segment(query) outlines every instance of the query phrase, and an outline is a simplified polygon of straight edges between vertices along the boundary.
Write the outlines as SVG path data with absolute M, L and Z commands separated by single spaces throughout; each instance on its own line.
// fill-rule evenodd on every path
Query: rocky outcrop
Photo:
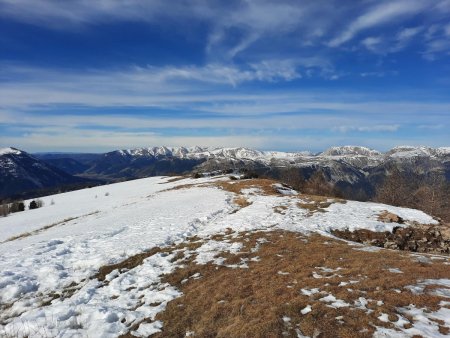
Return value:
M 332 231 L 335 236 L 348 240 L 375 246 L 391 249 L 425 253 L 450 254 L 450 225 L 416 225 L 404 227 L 395 227 L 392 232 L 375 232 L 367 230 L 357 230 L 352 232 L 348 230 L 341 231 L 339 230 Z
M 404 220 L 399 216 L 395 214 L 391 213 L 387 211 L 383 211 L 378 217 L 378 220 L 385 223 L 396 223 L 403 224 L 404 222 Z

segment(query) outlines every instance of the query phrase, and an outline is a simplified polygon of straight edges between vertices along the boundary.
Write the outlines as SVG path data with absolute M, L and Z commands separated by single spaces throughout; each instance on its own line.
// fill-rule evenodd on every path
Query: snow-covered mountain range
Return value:
M 119 180 L 161 175 L 218 171 L 250 171 L 270 177 L 280 177 L 282 170 L 297 168 L 303 177 L 308 178 L 319 169 L 328 180 L 342 188 L 354 187 L 363 188 L 367 193 L 390 169 L 409 170 L 422 174 L 433 171 L 440 171 L 450 180 L 450 147 L 437 148 L 404 146 L 396 147 L 384 153 L 361 146 L 348 146 L 332 147 L 320 153 L 263 151 L 246 148 L 171 147 L 155 147 L 118 150 L 102 154 L 38 154 L 30 155 L 23 151 L 13 148 L 0 149 L 0 172 L 2 176 L 2 196 L 7 196 L 28 190 L 51 187 L 76 182 L 80 182 L 80 178 L 72 175 L 108 180 Z
M 307 159 L 313 158 L 322 159 L 339 157 L 344 158 L 367 157 L 376 160 L 385 160 L 393 158 L 404 158 L 425 157 L 442 158 L 450 155 L 450 147 L 446 147 L 434 148 L 422 146 L 418 147 L 408 146 L 401 146 L 393 148 L 385 153 L 365 147 L 357 146 L 346 146 L 332 147 L 322 152 L 315 154 L 307 151 L 293 152 L 260 151 L 243 147 L 231 148 L 186 147 L 163 147 L 140 148 L 120 150 L 105 154 L 118 154 L 123 156 L 144 157 L 171 157 L 191 159 L 200 159 L 205 158 L 247 160 L 262 161 L 269 162 L 274 159 L 280 160 Z

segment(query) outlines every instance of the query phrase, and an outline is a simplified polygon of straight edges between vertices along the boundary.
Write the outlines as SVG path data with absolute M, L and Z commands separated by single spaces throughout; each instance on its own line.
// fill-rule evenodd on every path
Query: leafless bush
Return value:
M 0 216 L 6 217 L 10 212 L 10 208 L 8 204 L 1 204 L 0 207 Z
M 444 176 L 436 173 L 430 174 L 426 176 L 412 176 L 394 169 L 384 180 L 376 192 L 375 200 L 384 203 L 399 206 L 414 208 L 422 210 L 431 215 L 440 217 L 446 221 L 450 221 L 450 183 L 446 181 Z
M 43 206 L 44 206 L 44 204 L 43 200 L 39 199 L 35 199 L 30 202 L 29 207 L 30 210 L 39 208 Z
M 25 205 L 23 201 L 14 201 L 16 202 L 12 202 L 10 205 L 9 211 L 12 213 L 24 211 L 25 209 Z

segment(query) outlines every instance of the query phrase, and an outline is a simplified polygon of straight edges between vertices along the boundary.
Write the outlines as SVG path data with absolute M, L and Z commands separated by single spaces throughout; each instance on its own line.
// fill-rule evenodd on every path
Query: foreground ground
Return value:
M 419 211 L 371 203 L 363 203 L 302 195 L 267 180 L 231 181 L 227 178 L 194 180 L 188 179 L 152 178 L 47 197 L 44 208 L 0 219 L 0 334 L 9 337 L 73 337 L 153 336 L 158 337 L 305 337 L 383 337 L 408 336 L 441 337 L 449 335 L 450 326 L 450 261 L 447 256 L 381 249 L 345 241 L 330 235 L 333 230 L 353 230 L 390 231 L 397 226 L 405 227 L 415 223 L 434 224 L 435 220 Z M 400 216 L 405 224 L 380 221 L 379 215 L 386 212 Z

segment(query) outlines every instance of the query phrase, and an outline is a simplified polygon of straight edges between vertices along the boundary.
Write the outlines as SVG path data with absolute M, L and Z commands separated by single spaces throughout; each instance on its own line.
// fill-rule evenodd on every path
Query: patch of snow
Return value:
M 0 156 L 10 154 L 18 155 L 22 153 L 21 151 L 15 148 L 9 147 L 5 148 L 0 148 Z
M 0 321 L 6 323 L 0 330 L 14 330 L 21 321 L 41 328 L 52 317 L 58 317 L 58 325 L 54 325 L 51 332 L 67 332 L 78 321 L 82 327 L 73 332 L 82 336 L 108 336 L 124 334 L 130 323 L 142 325 L 142 330 L 151 330 L 145 321 L 154 319 L 157 313 L 163 311 L 168 301 L 180 296 L 179 290 L 160 282 L 161 276 L 174 270 L 177 263 L 172 261 L 172 255 L 157 254 L 148 258 L 139 266 L 128 271 L 114 271 L 107 276 L 108 284 L 99 283 L 93 276 L 101 266 L 117 263 L 135 254 L 141 253 L 155 247 L 179 243 L 195 235 L 203 241 L 200 247 L 184 254 L 196 255 L 196 262 L 200 264 L 208 263 L 223 264 L 224 258 L 217 257 L 222 252 L 239 253 L 243 243 L 220 242 L 209 239 L 214 234 L 222 234 L 229 229 L 236 235 L 242 231 L 281 229 L 307 234 L 315 232 L 328 236 L 331 229 L 367 229 L 377 231 L 390 231 L 394 225 L 377 221 L 380 210 L 388 210 L 408 220 L 429 224 L 433 218 L 416 210 L 392 207 L 381 204 L 350 201 L 330 204 L 326 212 L 309 215 L 306 210 L 297 207 L 298 198 L 290 195 L 268 196 L 247 191 L 246 195 L 251 205 L 232 214 L 234 194 L 212 187 L 196 187 L 174 190 L 170 189 L 187 184 L 199 184 L 228 178 L 185 179 L 168 183 L 169 178 L 153 177 L 44 197 L 45 207 L 14 214 L 0 220 L 0 241 L 28 232 L 29 236 L 0 244 L 0 302 L 13 304 L 0 314 Z M 47 307 L 39 307 L 52 293 L 60 293 L 74 283 L 78 288 L 69 299 L 54 299 Z M 321 299 L 327 299 L 327 306 L 344 307 L 350 305 L 329 295 Z M 302 294 L 309 296 L 320 292 L 319 289 L 301 289 Z M 247 261 L 242 259 L 240 263 L 228 267 L 248 268 Z M 318 271 L 328 273 L 340 270 L 317 266 Z M 282 205 L 286 208 L 284 214 L 275 213 L 273 208 Z M 259 239 L 257 246 L 266 240 Z M 56 204 L 50 207 L 52 198 Z M 127 325 L 121 323 L 125 318 Z
M 388 268 L 387 270 L 392 273 L 402 274 L 403 273 L 400 269 L 396 268 Z
M 438 286 L 441 288 L 434 288 L 430 293 L 430 294 L 450 298 L 450 279 L 427 279 L 420 282 L 416 285 L 407 286 L 406 288 L 410 290 L 412 293 L 417 294 L 423 293 L 427 285 L 428 286 Z
M 364 244 L 364 246 L 353 248 L 353 250 L 369 252 L 378 252 L 384 249 L 374 246 L 365 246 Z
M 161 332 L 162 326 L 162 322 L 158 321 L 154 321 L 156 322 L 148 323 L 144 323 L 140 324 L 138 330 L 134 331 L 132 331 L 132 334 L 139 337 L 147 337 L 156 333 Z
M 349 304 L 344 301 L 340 299 L 337 299 L 331 294 L 328 295 L 319 299 L 319 301 L 329 303 L 328 306 L 335 308 L 348 307 L 351 305 Z
M 238 242 L 229 243 L 221 241 L 209 240 L 197 249 L 195 251 L 197 255 L 195 262 L 199 264 L 206 264 L 210 262 L 217 265 L 222 265 L 224 259 L 220 257 L 215 257 L 224 252 L 228 252 L 232 254 L 235 254 L 239 252 L 243 246 L 242 243 Z
M 321 291 L 317 288 L 312 288 L 314 289 L 302 289 L 300 290 L 302 294 L 307 295 L 305 296 L 310 296 L 318 293 Z
M 294 190 L 281 184 L 274 184 L 273 186 L 277 192 L 283 195 L 298 195 L 297 191 Z
M 312 311 L 312 309 L 310 305 L 308 305 L 300 311 L 302 315 L 303 314 L 304 315 Z

